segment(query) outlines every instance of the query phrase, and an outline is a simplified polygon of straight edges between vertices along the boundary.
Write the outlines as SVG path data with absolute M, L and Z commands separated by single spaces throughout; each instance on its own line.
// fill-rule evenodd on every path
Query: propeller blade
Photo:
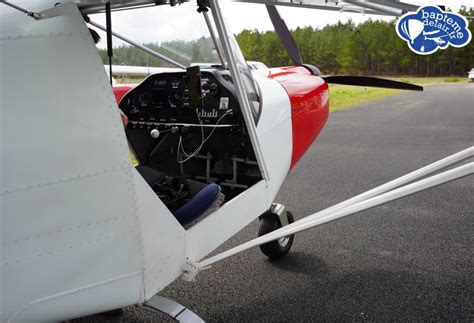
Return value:
M 416 85 L 408 83 L 379 78 L 375 77 L 363 76 L 320 76 L 328 83 L 341 84 L 348 85 L 361 86 L 374 87 L 387 88 L 418 91 L 423 91 L 423 87 Z
M 300 66 L 303 65 L 303 61 L 301 55 L 291 34 L 286 24 L 279 14 L 275 6 L 273 5 L 266 5 L 267 10 L 276 33 L 277 33 L 283 46 L 286 50 L 289 56 L 295 64 Z

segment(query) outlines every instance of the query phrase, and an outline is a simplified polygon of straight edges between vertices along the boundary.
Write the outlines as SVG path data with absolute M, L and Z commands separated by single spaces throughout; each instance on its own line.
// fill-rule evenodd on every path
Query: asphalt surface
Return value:
M 292 249 L 284 260 L 269 262 L 257 248 L 228 259 L 199 274 L 195 283 L 177 281 L 160 293 L 188 307 L 208 322 L 326 321 L 402 321 L 413 320 L 474 321 L 474 179 L 470 176 L 302 233 L 297 235 Z M 427 86 L 424 93 L 406 92 L 344 111 L 332 113 L 321 135 L 287 178 L 276 201 L 286 205 L 298 219 L 339 202 L 474 144 L 474 84 Z M 147 312 L 137 307 L 130 307 L 119 317 L 98 315 L 82 319 L 77 322 L 119 321 L 124 322 L 156 322 L 167 320 L 164 316 Z M 254 222 L 217 250 L 222 251 L 255 237 L 258 230 L 258 220 Z

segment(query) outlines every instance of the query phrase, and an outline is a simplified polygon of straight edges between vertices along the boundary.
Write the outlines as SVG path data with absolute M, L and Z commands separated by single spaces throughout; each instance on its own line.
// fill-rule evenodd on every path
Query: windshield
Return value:
M 195 3 L 187 2 L 173 7 L 166 5 L 139 9 L 133 12 L 118 12 L 114 13 L 112 25 L 115 32 L 130 36 L 134 35 L 133 40 L 162 55 L 184 66 L 194 66 L 198 65 L 202 68 L 223 68 L 215 44 L 221 47 L 219 39 L 211 37 L 212 34 L 206 21 L 204 14 L 197 12 Z M 157 67 L 173 67 L 172 63 L 167 62 L 155 56 L 150 55 L 131 45 L 124 43 L 120 40 L 114 39 L 113 65 Z M 245 89 L 255 121 L 258 121 L 260 109 L 260 99 L 258 93 L 258 87 L 254 80 L 251 72 L 234 36 L 230 34 L 231 49 L 237 60 L 237 67 L 244 82 Z M 103 48 L 101 54 L 103 61 L 107 64 L 107 54 L 104 41 L 98 45 Z M 148 30 L 134 30 L 134 28 L 140 28 L 145 25 Z M 102 33 L 102 37 L 104 40 L 106 34 Z M 98 14 L 96 18 L 102 18 Z
M 205 68 L 220 66 L 221 63 L 212 38 L 203 15 L 197 12 L 195 3 L 188 2 L 172 7 L 167 5 L 138 9 L 131 11 L 121 11 L 113 13 L 112 24 L 113 30 L 130 38 L 137 43 L 141 44 L 185 66 L 199 65 Z M 113 65 L 161 67 L 176 67 L 169 63 L 148 54 L 137 48 L 114 37 L 113 42 L 114 49 L 113 56 Z M 101 50 L 101 56 L 106 64 L 106 36 L 104 32 L 97 30 L 102 38 L 98 45 Z M 105 25 L 105 18 L 103 14 L 97 14 L 91 18 L 100 24 Z

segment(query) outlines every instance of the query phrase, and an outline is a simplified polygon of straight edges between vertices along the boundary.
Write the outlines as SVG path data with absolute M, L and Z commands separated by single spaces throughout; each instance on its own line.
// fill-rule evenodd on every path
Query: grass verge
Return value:
M 400 90 L 389 89 L 375 88 L 368 88 L 356 86 L 338 85 L 332 84 L 329 86 L 330 90 L 330 112 L 332 112 L 345 109 L 362 104 L 367 102 L 371 102 L 382 98 L 388 96 L 393 95 L 400 92 Z

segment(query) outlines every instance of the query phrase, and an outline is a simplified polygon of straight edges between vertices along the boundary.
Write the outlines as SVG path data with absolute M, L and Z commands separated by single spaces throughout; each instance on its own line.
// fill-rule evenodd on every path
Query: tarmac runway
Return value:
M 198 275 L 195 283 L 178 281 L 167 287 L 161 294 L 186 306 L 209 322 L 340 321 L 360 321 L 455 320 L 474 321 L 474 179 L 470 176 L 302 233 L 297 235 L 292 249 L 287 257 L 277 262 L 269 262 L 257 247 L 219 263 Z M 330 114 L 329 120 L 321 135 L 287 178 L 276 201 L 286 205 L 298 219 L 358 194 L 474 144 L 474 84 L 427 86 L 424 92 L 406 92 L 347 110 Z M 122 322 L 163 321 L 165 316 L 149 313 L 137 307 L 129 307 L 120 317 L 92 316 L 77 321 L 84 322 L 118 321 Z M 256 237 L 259 221 L 254 222 L 217 250 L 222 251 Z

